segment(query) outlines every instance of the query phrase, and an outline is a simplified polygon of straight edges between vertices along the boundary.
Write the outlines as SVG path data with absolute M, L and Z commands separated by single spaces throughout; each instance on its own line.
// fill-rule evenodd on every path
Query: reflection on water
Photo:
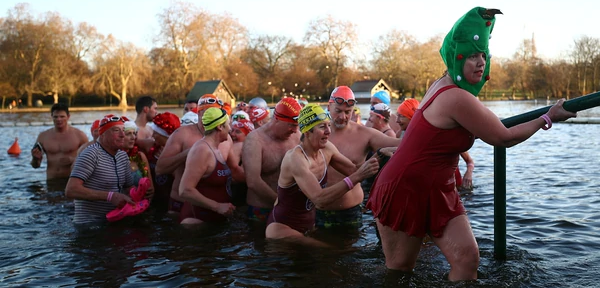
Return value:
M 23 155 L 15 157 L 0 152 L 0 194 L 0 274 L 3 286 L 81 286 L 88 287 L 147 286 L 176 287 L 180 286 L 249 287 L 454 287 L 591 287 L 596 285 L 600 263 L 600 208 L 600 176 L 598 170 L 600 125 L 579 125 L 557 124 L 547 131 L 540 131 L 523 144 L 507 149 L 507 261 L 496 261 L 493 256 L 493 148 L 477 140 L 470 152 L 476 163 L 473 193 L 464 195 L 463 200 L 480 247 L 481 261 L 478 280 L 471 283 L 451 284 L 444 278 L 449 268 L 438 248 L 428 243 L 423 246 L 414 275 L 386 271 L 371 215 L 366 213 L 363 227 L 352 237 L 339 237 L 343 234 L 321 232 L 314 236 L 335 246 L 330 249 L 308 249 L 264 239 L 264 226 L 249 226 L 239 214 L 225 226 L 188 229 L 172 224 L 171 219 L 150 213 L 113 225 L 83 229 L 72 225 L 73 205 L 64 195 L 59 183 L 46 183 L 44 169 L 34 170 L 29 165 L 30 156 L 28 152 L 38 133 L 49 127 L 1 128 L 0 149 L 7 150 L 15 136 L 19 136 Z M 517 109 L 511 104 L 502 108 L 511 117 Z M 90 126 L 76 125 L 85 132 Z

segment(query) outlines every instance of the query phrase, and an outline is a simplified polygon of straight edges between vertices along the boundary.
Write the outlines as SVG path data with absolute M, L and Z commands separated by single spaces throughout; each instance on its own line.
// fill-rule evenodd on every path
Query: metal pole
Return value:
M 494 147 L 494 255 L 497 260 L 506 260 L 506 147 Z
M 572 112 L 576 112 L 588 109 L 595 107 L 600 106 L 600 92 L 597 92 L 566 101 L 563 106 L 566 110 Z M 507 128 L 536 119 L 547 112 L 552 106 L 547 106 L 535 110 L 501 120 L 502 122 Z
M 494 147 L 494 250 L 495 258 L 501 260 L 506 260 L 506 148 L 502 147 Z M 600 91 L 567 101 L 563 105 L 564 109 L 571 112 L 576 112 L 600 106 Z M 547 106 L 532 111 L 501 120 L 504 125 L 508 128 L 536 119 L 547 112 L 553 106 Z

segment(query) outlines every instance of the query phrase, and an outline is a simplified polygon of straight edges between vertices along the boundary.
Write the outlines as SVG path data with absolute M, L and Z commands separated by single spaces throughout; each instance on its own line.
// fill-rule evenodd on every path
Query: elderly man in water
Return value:
M 101 119 L 99 130 L 99 137 L 97 142 L 91 145 L 78 156 L 75 163 L 66 187 L 65 193 L 68 198 L 74 199 L 75 208 L 74 223 L 78 224 L 99 223 L 106 222 L 106 214 L 117 207 L 121 209 L 126 203 L 135 204 L 128 195 L 129 190 L 133 185 L 133 178 L 130 169 L 130 162 L 127 154 L 123 149 L 125 141 L 125 135 L 124 124 L 128 119 L 110 114 Z
M 71 167 L 77 156 L 77 152 L 80 146 L 85 145 L 89 140 L 83 131 L 69 125 L 70 114 L 67 104 L 57 103 L 52 106 L 51 111 L 54 127 L 47 130 L 39 134 L 36 140 L 36 144 L 31 151 L 32 158 L 31 162 L 31 166 L 36 169 L 40 167 L 45 153 L 47 160 L 47 166 L 46 173 L 47 179 L 59 179 L 57 178 L 67 179 L 71 172 Z

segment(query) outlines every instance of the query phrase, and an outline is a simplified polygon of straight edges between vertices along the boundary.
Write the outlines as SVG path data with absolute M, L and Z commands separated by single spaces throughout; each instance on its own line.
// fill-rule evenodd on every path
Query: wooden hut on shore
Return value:
M 354 82 L 350 88 L 353 92 L 355 97 L 359 103 L 369 103 L 372 95 L 379 91 L 383 90 L 387 91 L 392 98 L 397 98 L 397 94 L 393 93 L 393 89 L 382 79 L 378 80 L 370 80 L 358 81 Z
M 199 98 L 206 94 L 212 94 L 225 103 L 229 103 L 234 108 L 236 99 L 234 95 L 225 83 L 224 80 L 210 80 L 208 81 L 200 81 L 196 82 L 186 97 L 186 101 L 198 101 Z

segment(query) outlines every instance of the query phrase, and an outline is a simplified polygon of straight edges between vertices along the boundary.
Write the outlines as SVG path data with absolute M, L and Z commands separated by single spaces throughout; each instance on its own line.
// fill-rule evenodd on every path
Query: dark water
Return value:
M 15 127 L 1 128 L 0 152 L 0 244 L 0 286 L 157 287 L 310 287 L 594 287 L 600 278 L 600 155 L 600 125 L 555 124 L 551 130 L 539 132 L 523 144 L 507 149 L 507 261 L 496 261 L 493 256 L 493 148 L 478 140 L 470 151 L 475 161 L 474 192 L 462 197 L 480 248 L 481 260 L 479 280 L 466 283 L 449 283 L 443 279 L 449 268 L 443 256 L 435 246 L 424 244 L 413 276 L 385 270 L 383 254 L 376 238 L 372 217 L 366 214 L 359 235 L 320 233 L 315 236 L 335 245 L 335 249 L 302 248 L 264 240 L 264 227 L 249 226 L 240 215 L 222 227 L 205 227 L 191 230 L 175 225 L 169 218 L 153 214 L 105 227 L 77 228 L 72 224 L 73 205 L 53 183 L 46 183 L 44 169 L 35 170 L 30 167 L 28 149 L 32 146 L 37 134 L 49 127 Z M 500 102 L 490 106 L 502 118 L 537 108 L 536 103 Z M 17 158 L 5 154 L 15 136 L 19 137 L 23 154 Z M 73 113 L 72 118 L 94 119 L 105 112 Z M 28 116 L 34 121 L 49 121 L 49 115 Z M 9 121 L 13 114 L 0 114 L 1 121 Z M 89 125 L 76 125 L 89 134 Z M 599 117 L 592 110 L 588 116 Z

